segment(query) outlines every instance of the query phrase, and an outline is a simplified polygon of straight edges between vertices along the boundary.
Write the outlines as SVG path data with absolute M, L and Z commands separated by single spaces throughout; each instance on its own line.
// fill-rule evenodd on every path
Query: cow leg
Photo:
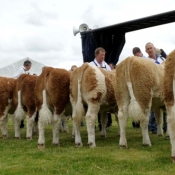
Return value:
M 151 146 L 151 144 L 148 132 L 148 127 L 149 117 L 150 113 L 149 113 L 144 117 L 143 116 L 142 120 L 140 120 L 140 125 L 142 132 L 143 140 L 142 144 L 143 142 L 143 145 L 147 146 Z
M 118 117 L 116 112 L 115 114 L 115 118 L 117 122 L 118 126 L 118 136 L 120 136 L 120 129 Z
M 171 154 L 174 164 L 175 162 L 175 126 L 174 128 L 175 124 L 175 104 L 174 106 L 167 108 L 167 121 L 168 131 L 170 139 L 171 147 Z
M 157 135 L 159 136 L 163 136 L 163 111 L 160 109 L 156 109 L 158 110 L 154 110 L 155 117 L 157 125 Z
M 119 146 L 122 148 L 127 148 L 126 132 L 127 118 L 128 120 L 127 106 L 124 107 L 126 108 L 121 109 L 123 108 L 119 108 L 118 115 L 118 119 L 120 127 L 120 135 Z
M 26 119 L 27 117 L 27 130 L 26 137 L 28 140 L 32 139 L 32 135 L 33 131 L 32 133 L 34 124 L 34 119 L 36 115 L 36 110 L 33 115 L 30 117 L 27 115 Z
M 8 135 L 8 130 L 7 125 L 8 119 L 8 115 L 4 116 L 3 116 L 1 120 L 0 118 L 0 126 L 2 133 L 3 139 L 7 139 Z
M 75 134 L 75 144 L 78 148 L 79 147 L 83 146 L 81 137 L 80 132 L 80 127 L 81 119 L 78 118 L 73 115 L 72 117 L 73 119 L 73 126 Z
M 101 115 L 101 121 L 100 119 L 101 123 L 101 128 L 102 126 L 100 133 L 101 131 L 101 137 L 106 137 L 106 125 L 108 121 L 107 115 L 106 112 L 105 112 L 101 113 L 100 117 Z
M 62 132 L 64 131 L 63 127 L 63 123 L 64 123 L 62 119 L 61 120 L 61 121 L 59 125 L 59 131 Z
M 64 123 L 63 128 L 64 131 L 69 132 L 68 122 L 69 118 L 69 116 L 65 116 L 65 114 L 63 118 Z
M 37 124 L 39 123 L 35 121 L 34 120 L 33 127 L 33 131 L 32 129 L 33 134 L 37 133 L 38 129 Z
M 42 122 L 40 122 L 40 119 L 38 123 L 39 135 L 38 144 L 38 148 L 44 148 L 45 144 L 45 130 L 46 124 Z
M 75 138 L 75 129 L 73 119 L 72 120 L 72 138 Z
M 77 147 L 81 147 L 83 146 L 81 137 L 80 132 L 80 124 L 82 120 L 82 118 L 84 114 L 82 112 L 83 110 L 80 105 L 80 107 L 77 107 L 76 101 L 71 100 L 73 101 L 71 102 L 72 104 L 72 138 L 76 137 L 75 138 L 75 144 Z
M 59 115 L 55 114 L 54 115 L 52 123 L 53 128 L 52 132 L 53 130 L 53 139 L 52 143 L 55 145 L 59 145 L 58 146 L 60 145 L 59 140 L 59 134 L 61 121 L 61 117 Z
M 20 128 L 21 120 L 15 119 L 14 120 L 14 124 L 15 134 L 15 138 L 19 139 L 20 137 Z
M 88 145 L 91 147 L 89 148 L 93 148 L 96 147 L 95 140 L 95 123 L 100 107 L 99 105 L 89 104 L 88 105 L 88 109 L 86 115 L 87 128 L 88 134 Z
M 45 128 L 50 122 L 51 124 L 52 114 L 48 107 L 47 103 L 46 94 L 46 90 L 43 90 L 43 103 L 41 108 L 39 112 L 39 118 L 38 125 L 39 133 L 38 144 L 38 148 L 44 148 L 45 144 Z

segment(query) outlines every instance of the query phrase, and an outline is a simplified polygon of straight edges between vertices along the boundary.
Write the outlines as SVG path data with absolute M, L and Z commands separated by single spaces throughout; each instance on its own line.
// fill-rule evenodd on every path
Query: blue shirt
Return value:
M 148 57 L 149 58 L 157 64 L 160 64 L 164 62 L 165 60 L 165 58 L 161 57 L 158 55 L 156 55 L 156 60 L 152 58 Z

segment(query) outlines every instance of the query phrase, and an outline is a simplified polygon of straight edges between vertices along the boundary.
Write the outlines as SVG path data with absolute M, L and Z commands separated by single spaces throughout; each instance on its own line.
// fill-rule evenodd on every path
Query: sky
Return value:
M 96 24 L 99 28 L 123 22 L 153 15 L 169 11 L 174 10 L 175 4 L 175 0 L 153 0 L 155 1 L 147 0 L 125 0 L 121 1 L 117 0 L 102 0 L 98 1 L 90 0 L 73 0 L 75 1 L 67 0 L 62 1 L 60 0 L 26 0 L 28 1 L 21 0 L 0 0 L 0 68 L 8 65 L 27 57 L 44 64 L 47 66 L 69 69 L 73 65 L 81 66 L 83 62 L 81 40 L 79 32 L 75 37 L 73 34 L 73 28 L 74 26 L 78 28 L 82 23 L 86 23 L 92 29 Z M 147 42 L 151 42 L 158 48 L 162 48 L 167 53 L 169 53 L 175 49 L 175 23 L 170 23 L 168 24 L 149 28 L 126 33 L 126 42 L 119 59 L 119 63 L 126 58 L 132 55 L 132 48 L 136 46 L 141 48 L 144 55 L 147 56 L 145 52 L 145 45 Z

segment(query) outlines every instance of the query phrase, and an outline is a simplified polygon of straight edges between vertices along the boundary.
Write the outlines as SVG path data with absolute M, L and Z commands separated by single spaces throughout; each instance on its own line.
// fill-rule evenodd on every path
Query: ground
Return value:
M 0 150 L 1 154 L 0 159 L 0 168 L 1 170 L 0 175 L 9 175 L 13 174 L 24 175 L 28 174 L 33 175 L 39 175 L 43 174 L 48 175 L 54 174 L 75 175 L 73 174 L 80 175 L 84 174 L 87 175 L 107 175 L 105 174 L 113 175 L 131 175 L 129 174 L 139 175 L 143 174 L 166 175 L 174 174 L 175 170 L 175 164 L 172 163 L 171 156 L 171 150 L 170 141 L 163 137 L 159 137 L 156 135 L 149 133 L 152 143 L 152 147 L 146 147 L 142 146 L 142 141 L 141 130 L 132 127 L 132 121 L 129 120 L 127 128 L 128 149 L 119 149 L 119 136 L 117 136 L 117 124 L 113 115 L 113 123 L 109 130 L 106 138 L 101 138 L 99 130 L 96 130 L 96 148 L 90 149 L 87 143 L 87 137 L 86 126 L 81 127 L 82 139 L 84 147 L 76 148 L 74 144 L 74 140 L 71 136 L 71 131 L 72 123 L 69 119 L 69 126 L 70 132 L 68 133 L 64 132 L 60 134 L 60 147 L 52 145 L 52 134 L 51 125 L 48 126 L 46 130 L 46 147 L 43 151 L 38 149 L 37 144 L 38 135 L 34 135 L 33 140 L 29 141 L 25 140 L 26 126 L 22 131 L 20 140 L 15 140 L 11 116 L 9 119 L 9 136 L 8 140 L 0 140 Z

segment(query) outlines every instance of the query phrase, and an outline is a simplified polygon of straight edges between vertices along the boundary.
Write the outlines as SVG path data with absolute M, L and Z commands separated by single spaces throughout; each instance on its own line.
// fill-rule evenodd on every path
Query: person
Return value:
M 166 60 L 167 55 L 163 49 L 155 48 L 156 50 L 156 54 L 160 56 L 161 57 L 165 58 Z
M 20 67 L 14 74 L 12 78 L 16 79 L 22 74 L 27 74 L 28 72 L 26 71 L 29 71 L 32 65 L 31 61 L 27 60 L 25 62 L 24 60 L 23 66 Z
M 143 57 L 141 58 L 146 58 L 146 56 L 144 56 L 139 47 L 134 47 L 132 51 L 134 56 Z
M 25 62 L 24 60 L 23 66 L 20 67 L 14 74 L 12 78 L 16 79 L 22 74 L 27 74 L 28 72 L 26 71 L 30 70 L 30 69 L 32 65 L 31 61 L 27 60 Z M 24 128 L 24 120 L 22 120 L 20 126 L 20 128 Z
M 105 53 L 106 53 L 104 48 L 100 47 L 96 49 L 95 52 L 95 59 L 89 63 L 96 66 L 107 70 L 111 70 L 110 66 L 104 61 L 105 57 Z
M 93 65 L 94 65 L 100 68 L 102 68 L 106 70 L 111 70 L 111 68 L 105 61 L 105 54 L 106 52 L 104 48 L 100 47 L 96 48 L 95 52 L 95 56 L 94 60 L 89 63 Z M 109 128 L 111 125 L 112 127 L 112 120 L 111 113 L 107 112 L 107 114 L 106 114 L 108 118 L 108 122 L 106 126 Z M 100 113 L 98 113 L 98 118 L 99 128 L 101 131 L 101 118 Z
M 78 68 L 76 65 L 72 65 L 70 71 L 73 71 Z
M 145 45 L 145 50 L 148 55 L 148 58 L 155 62 L 156 64 L 160 64 L 164 62 L 165 58 L 164 58 L 157 54 L 155 53 L 157 52 L 155 47 L 154 47 L 153 43 L 149 42 Z M 154 114 L 152 111 L 150 115 L 148 127 L 150 131 L 152 131 L 153 134 L 156 134 L 157 132 L 157 126 Z M 166 129 L 166 125 L 168 124 L 164 123 L 164 132 L 167 132 L 165 131 Z
M 156 49 L 152 43 L 150 42 L 148 42 L 145 46 L 145 50 L 148 55 L 148 58 L 155 62 L 156 64 L 160 64 L 164 62 L 165 60 L 166 59 L 160 56 L 161 55 L 156 54 Z
M 112 63 L 109 63 L 109 65 L 111 69 L 112 70 L 113 70 L 117 67 Z

